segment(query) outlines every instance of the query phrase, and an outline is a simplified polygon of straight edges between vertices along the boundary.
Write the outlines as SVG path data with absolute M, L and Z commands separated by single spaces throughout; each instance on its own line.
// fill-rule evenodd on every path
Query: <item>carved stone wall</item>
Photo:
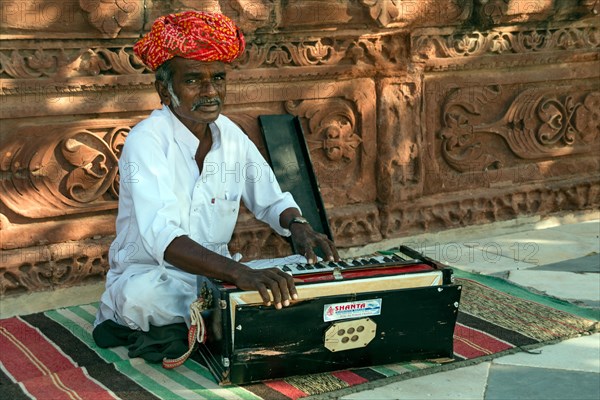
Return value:
M 153 88 L 154 77 L 132 54 L 132 45 L 160 14 L 187 9 L 222 11 L 239 22 L 249 40 L 246 54 L 229 70 L 226 112 L 262 148 L 257 115 L 287 113 L 300 116 L 337 244 L 342 248 L 405 235 L 569 210 L 597 209 L 600 202 L 600 159 L 599 17 L 600 1 L 596 0 L 247 0 L 22 0 L 0 2 L 0 174 L 1 295 L 49 289 L 103 278 L 107 268 L 107 253 L 113 236 L 120 177 L 134 172 L 116 169 L 121 147 L 131 127 L 160 105 Z M 232 246 L 249 257 L 280 255 L 289 252 L 288 244 L 245 212 L 241 214 Z

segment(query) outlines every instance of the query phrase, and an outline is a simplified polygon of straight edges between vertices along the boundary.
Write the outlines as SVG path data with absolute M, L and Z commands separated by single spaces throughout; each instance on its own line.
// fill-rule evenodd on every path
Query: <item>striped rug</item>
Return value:
M 195 356 L 176 370 L 165 370 L 159 365 L 149 364 L 140 359 L 128 359 L 126 348 L 100 349 L 93 343 L 91 332 L 97 304 L 77 306 L 30 315 L 0 320 L 0 398 L 14 400 L 31 398 L 36 399 L 252 399 L 284 400 L 305 398 L 332 397 L 351 388 L 372 387 L 403 379 L 472 364 L 498 356 L 539 346 L 598 330 L 598 311 L 580 308 L 559 300 L 535 294 L 497 278 L 468 274 L 457 270 L 458 282 L 464 286 L 454 340 L 455 358 L 450 362 L 428 361 L 375 366 L 314 375 L 299 376 L 242 386 L 220 387 Z

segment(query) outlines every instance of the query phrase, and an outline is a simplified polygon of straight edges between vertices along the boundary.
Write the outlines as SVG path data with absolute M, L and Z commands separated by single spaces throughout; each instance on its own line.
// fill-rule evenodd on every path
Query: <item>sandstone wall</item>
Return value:
M 132 45 L 159 14 L 188 9 L 220 10 L 241 23 L 248 40 L 247 54 L 229 71 L 226 112 L 263 148 L 256 116 L 264 114 L 290 113 L 301 117 L 336 242 L 342 247 L 359 245 L 404 235 L 570 210 L 595 209 L 599 204 L 600 93 L 599 88 L 599 0 L 334 0 L 330 1 L 292 0 L 71 0 L 61 1 L 0 1 L 1 202 L 0 219 L 1 248 L 0 295 L 50 289 L 102 278 L 107 268 L 107 254 L 114 230 L 119 180 L 134 176 L 135 170 L 117 171 L 117 159 L 130 127 L 160 105 L 153 89 L 153 77 L 132 54 Z M 288 252 L 287 243 L 245 213 L 241 214 L 233 246 L 250 257 Z

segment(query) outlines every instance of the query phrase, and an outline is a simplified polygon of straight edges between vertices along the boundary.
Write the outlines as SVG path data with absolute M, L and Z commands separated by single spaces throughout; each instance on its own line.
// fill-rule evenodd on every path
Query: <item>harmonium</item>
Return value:
M 453 335 L 460 299 L 460 286 L 453 283 L 452 270 L 408 247 L 402 246 L 394 250 L 339 262 L 321 262 L 312 265 L 292 262 L 292 258 L 284 259 L 287 263 L 277 266 L 294 276 L 299 298 L 289 306 L 278 310 L 271 306 L 265 306 L 258 292 L 240 290 L 229 284 L 205 278 L 199 278 L 199 294 L 207 301 L 208 309 L 202 312 L 208 333 L 206 342 L 199 347 L 200 354 L 213 375 L 222 384 L 240 384 L 289 376 L 387 364 L 402 361 L 448 358 L 453 357 Z
M 202 313 L 208 332 L 206 342 L 199 346 L 200 353 L 211 372 L 221 384 L 240 384 L 282 377 L 386 364 L 402 361 L 447 358 L 453 357 L 453 335 L 460 299 L 460 286 L 453 283 L 451 269 L 405 246 L 394 250 L 334 263 L 324 262 L 308 265 L 290 256 L 275 265 L 294 276 L 299 298 L 288 307 L 278 310 L 271 306 L 265 306 L 258 292 L 240 290 L 230 284 L 199 277 L 198 290 L 208 309 Z M 292 115 L 266 115 L 258 117 L 268 158 L 283 191 L 290 192 L 315 230 L 333 238 L 300 120 Z M 254 262 L 256 268 L 274 266 L 272 262 L 261 265 Z

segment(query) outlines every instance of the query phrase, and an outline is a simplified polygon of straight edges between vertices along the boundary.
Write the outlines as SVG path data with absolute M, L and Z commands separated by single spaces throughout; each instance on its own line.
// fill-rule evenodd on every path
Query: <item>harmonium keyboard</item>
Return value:
M 280 259 L 281 263 L 274 266 L 294 276 L 299 298 L 288 307 L 278 310 L 271 306 L 265 306 L 258 292 L 240 290 L 230 284 L 210 279 L 199 277 L 199 295 L 205 299 L 208 307 L 203 313 L 208 332 L 206 343 L 200 345 L 200 354 L 214 377 L 222 384 L 240 384 L 295 375 L 314 373 L 385 364 L 403 361 L 448 358 L 453 357 L 453 333 L 460 300 L 460 286 L 453 282 L 451 269 L 405 246 L 394 250 L 337 262 L 324 261 L 311 265 L 296 257 Z M 249 263 L 254 269 L 273 266 L 273 261 Z

